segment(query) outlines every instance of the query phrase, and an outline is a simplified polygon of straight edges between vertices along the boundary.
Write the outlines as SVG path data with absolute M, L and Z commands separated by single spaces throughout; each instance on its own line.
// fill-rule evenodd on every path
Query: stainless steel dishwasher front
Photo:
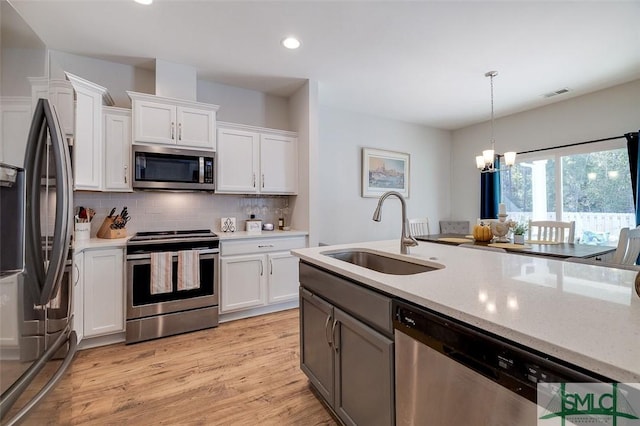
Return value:
M 396 425 L 453 425 L 504 425 L 536 425 L 536 405 L 485 377 L 401 332 L 396 330 L 395 337 L 396 359 Z
M 496 336 L 412 304 L 394 301 L 396 401 L 396 425 L 447 426 L 469 425 L 474 426 L 514 426 L 534 426 L 538 423 L 537 383 L 546 383 L 543 388 L 548 387 L 550 394 L 554 383 L 583 382 L 611 382 L 610 380 Z

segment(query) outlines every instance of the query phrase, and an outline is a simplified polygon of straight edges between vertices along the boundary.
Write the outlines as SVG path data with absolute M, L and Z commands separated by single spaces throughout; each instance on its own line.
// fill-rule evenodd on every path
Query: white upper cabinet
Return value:
M 55 107 L 58 116 L 62 132 L 66 135 L 71 137 L 74 133 L 74 94 L 72 85 L 68 81 L 56 79 L 51 79 L 49 82 L 49 99 Z
M 103 137 L 104 147 L 104 191 L 132 191 L 131 178 L 131 170 L 130 166 L 131 158 L 131 110 L 127 109 L 108 107 L 103 107 L 104 126 L 103 129 L 104 133 Z
M 178 126 L 176 135 L 177 139 L 176 144 L 181 145 L 215 150 L 216 135 L 215 134 L 216 111 L 198 108 L 184 107 L 177 107 L 177 120 Z
M 297 137 L 296 133 L 229 123 L 219 123 L 218 130 L 218 143 L 216 161 L 217 178 L 216 185 L 216 192 L 223 193 L 258 194 L 296 194 L 298 179 L 298 160 Z
M 266 133 L 261 135 L 260 150 L 261 192 L 266 193 L 288 193 L 292 194 L 297 192 L 298 166 L 297 138 L 281 134 Z
M 104 157 L 102 121 L 102 112 L 103 104 L 112 105 L 113 101 L 105 88 L 71 74 L 66 74 L 72 85 L 75 92 L 76 105 L 75 112 L 75 131 L 73 155 L 74 183 L 74 190 L 86 190 L 99 191 L 104 189 L 103 175 L 104 171 Z
M 0 135 L 0 162 L 13 165 L 19 167 L 23 167 L 24 158 L 30 125 L 32 116 L 31 101 L 30 97 L 0 97 Z
M 256 132 L 230 128 L 219 127 L 218 134 L 218 146 L 216 156 L 217 177 L 216 186 L 216 192 L 247 193 L 257 193 L 258 189 L 259 155 L 260 135 Z
M 128 91 L 127 93 L 132 100 L 133 119 L 133 143 L 177 145 L 182 147 L 209 150 L 216 150 L 216 113 L 220 106 L 161 97 Z
M 74 90 L 72 85 L 69 81 L 60 79 L 50 79 L 46 77 L 29 77 L 32 95 L 32 110 L 34 110 L 39 98 L 49 99 L 55 108 L 57 113 L 63 134 L 68 137 L 73 136 L 75 131 Z
M 135 111 L 134 128 L 134 140 L 137 142 L 142 142 L 166 144 L 175 144 L 176 107 L 162 103 L 157 102 L 140 100 L 135 102 L 132 106 Z

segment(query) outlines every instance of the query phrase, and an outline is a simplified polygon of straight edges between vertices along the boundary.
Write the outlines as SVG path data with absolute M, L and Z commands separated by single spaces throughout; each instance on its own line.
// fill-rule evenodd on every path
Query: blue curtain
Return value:
M 639 141 L 639 132 L 634 132 L 625 134 L 627 141 L 627 147 L 629 159 L 631 181 L 632 185 L 636 218 L 636 226 L 640 225 L 640 195 L 638 191 L 638 184 L 639 178 L 638 173 L 640 172 Z
M 480 218 L 487 219 L 498 217 L 498 207 L 500 200 L 500 172 L 488 172 L 486 173 L 481 173 L 481 199 Z M 500 169 L 500 160 L 498 156 L 496 156 L 494 164 L 496 169 Z

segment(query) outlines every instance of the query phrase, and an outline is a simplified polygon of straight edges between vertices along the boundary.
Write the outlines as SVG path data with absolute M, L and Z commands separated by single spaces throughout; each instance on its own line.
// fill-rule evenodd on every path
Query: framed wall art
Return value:
M 409 198 L 409 172 L 410 154 L 370 148 L 362 148 L 362 197 L 379 197 L 387 191 L 396 191 L 403 195 L 405 198 Z

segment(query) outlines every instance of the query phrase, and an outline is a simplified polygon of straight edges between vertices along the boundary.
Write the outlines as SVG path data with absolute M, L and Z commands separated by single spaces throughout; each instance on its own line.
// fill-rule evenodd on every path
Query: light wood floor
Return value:
M 298 309 L 286 311 L 222 324 L 216 328 L 130 345 L 121 344 L 80 351 L 66 375 L 51 394 L 38 406 L 25 423 L 29 425 L 60 424 L 123 425 L 335 425 L 335 422 L 309 388 L 308 380 L 299 367 L 299 334 Z

